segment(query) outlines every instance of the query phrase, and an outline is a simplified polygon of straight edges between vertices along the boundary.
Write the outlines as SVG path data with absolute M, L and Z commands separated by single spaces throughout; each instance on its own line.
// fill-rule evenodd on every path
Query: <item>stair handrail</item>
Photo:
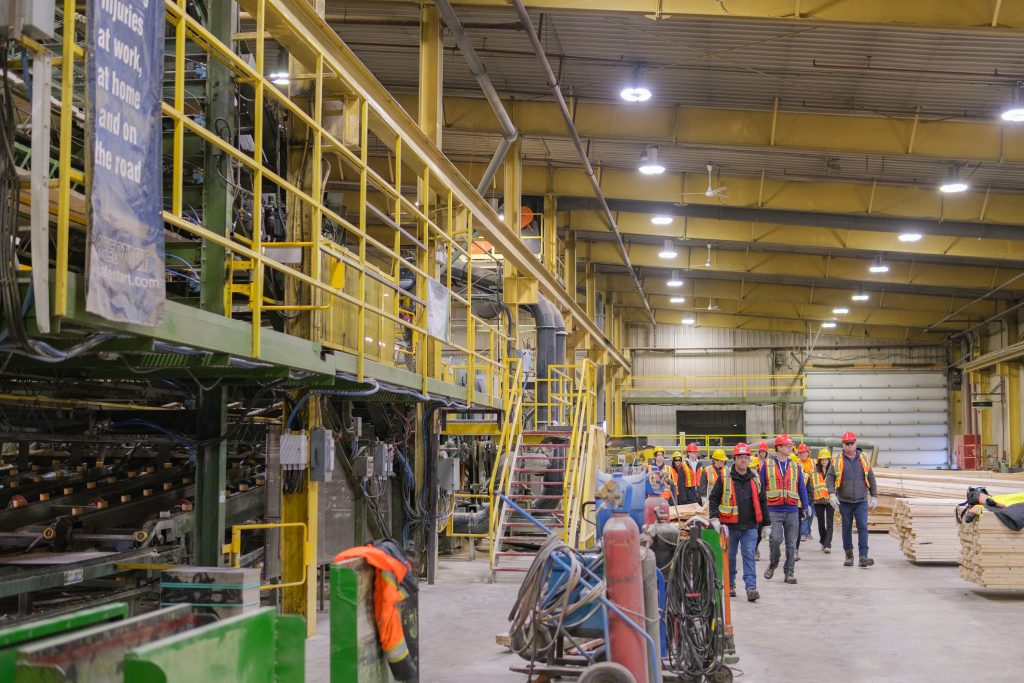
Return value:
M 497 511 L 496 493 L 509 494 L 511 478 L 510 473 L 521 442 L 522 429 L 523 383 L 522 364 L 520 358 L 505 358 L 505 366 L 503 396 L 504 409 L 501 429 L 497 446 L 494 464 L 488 488 L 489 502 L 489 514 L 488 523 L 492 569 L 497 545 L 500 516 Z
M 589 436 L 590 426 L 593 420 L 596 397 L 596 365 L 588 358 L 576 367 L 576 390 L 573 397 L 572 405 L 570 443 L 567 453 L 565 479 L 563 495 L 563 506 L 566 542 L 572 547 L 576 547 L 579 541 L 582 522 L 582 505 L 586 500 L 587 474 L 593 465 L 589 445 Z

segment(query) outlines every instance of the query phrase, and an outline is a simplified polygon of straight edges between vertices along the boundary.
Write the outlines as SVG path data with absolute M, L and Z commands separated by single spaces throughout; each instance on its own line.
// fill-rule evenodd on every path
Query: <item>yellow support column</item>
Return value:
M 521 138 L 518 138 L 510 147 L 506 154 L 504 165 L 504 221 L 509 230 L 518 235 L 520 233 L 522 196 L 522 154 Z M 519 275 L 517 270 L 506 264 L 503 283 L 504 289 L 504 300 L 510 307 L 520 304 L 537 304 L 539 293 L 539 284 L 535 278 Z
M 1006 449 L 1009 465 L 1016 467 L 1020 460 L 1022 448 L 1021 435 L 1021 422 L 1020 369 L 1017 361 L 998 364 L 998 372 L 1005 380 L 1005 387 L 1004 391 L 1006 398 L 1005 404 L 1004 417 L 1007 421 L 1009 441 Z
M 543 263 L 550 272 L 557 275 L 557 199 L 555 195 L 550 193 L 544 195 L 542 230 L 542 251 Z
M 308 566 L 303 562 L 307 552 L 304 542 L 296 531 L 287 529 L 281 531 L 280 542 L 282 581 L 294 581 L 304 573 L 306 583 L 282 589 L 282 612 L 301 615 L 306 619 L 307 637 L 316 636 L 317 628 L 316 594 L 317 586 L 317 566 L 316 562 L 318 531 L 318 482 L 310 480 L 308 470 L 303 473 L 307 478 L 303 492 L 282 495 L 281 521 L 285 523 L 305 523 L 308 530 L 312 560 Z M 319 399 L 313 397 L 306 402 L 307 419 L 304 426 L 308 435 L 312 428 L 320 425 Z

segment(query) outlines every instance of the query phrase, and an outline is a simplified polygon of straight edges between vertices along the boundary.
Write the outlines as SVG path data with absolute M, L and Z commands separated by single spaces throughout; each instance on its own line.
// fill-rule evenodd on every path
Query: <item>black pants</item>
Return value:
M 835 512 L 831 505 L 827 504 L 815 504 L 814 507 L 817 520 L 820 541 L 823 548 L 830 548 L 833 535 L 834 516 Z

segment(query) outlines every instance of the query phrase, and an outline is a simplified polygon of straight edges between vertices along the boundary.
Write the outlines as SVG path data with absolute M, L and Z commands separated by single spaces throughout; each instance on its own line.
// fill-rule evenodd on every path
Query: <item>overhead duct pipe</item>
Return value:
M 606 200 L 567 105 L 542 45 L 522 0 L 513 0 L 513 3 L 537 57 L 544 71 L 549 88 L 556 101 L 579 156 L 610 229 L 614 236 L 619 253 L 631 276 L 640 295 L 651 322 L 655 324 L 655 315 L 638 276 L 630 260 L 615 219 Z
M 503 136 L 477 187 L 478 193 L 483 194 L 491 183 L 507 152 L 518 136 L 518 132 L 501 101 L 463 26 L 449 0 L 434 0 L 444 22 L 452 33 L 470 69 L 498 120 Z
M 534 318 L 536 326 L 536 344 L 537 350 L 535 367 L 537 401 L 539 405 L 537 418 L 539 422 L 549 422 L 549 416 L 557 420 L 559 416 L 550 416 L 548 406 L 550 393 L 548 380 L 550 367 L 559 363 L 558 358 L 564 362 L 566 334 L 564 319 L 557 307 L 541 293 L 538 298 L 538 303 L 524 306 Z

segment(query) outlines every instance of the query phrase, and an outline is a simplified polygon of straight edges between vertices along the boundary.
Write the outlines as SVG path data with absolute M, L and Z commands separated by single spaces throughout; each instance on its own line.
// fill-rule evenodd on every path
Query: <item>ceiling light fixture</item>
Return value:
M 963 192 L 969 189 L 969 185 L 961 178 L 960 173 L 963 164 L 953 163 L 950 166 L 946 180 L 941 184 L 939 188 L 941 192 L 949 194 Z
M 632 72 L 629 85 L 620 91 L 620 97 L 624 100 L 631 103 L 645 102 L 651 99 L 652 95 L 652 91 L 644 85 L 641 76 L 641 65 L 636 65 Z
M 919 233 L 901 233 L 898 238 L 901 242 L 916 242 L 922 239 L 922 235 Z
M 667 225 L 671 224 L 674 220 L 672 216 L 662 215 L 656 215 L 651 217 L 651 223 L 655 225 Z
M 887 273 L 889 270 L 889 266 L 883 263 L 880 253 L 876 258 L 873 264 L 869 268 L 870 273 L 878 274 Z
M 870 297 L 862 288 L 858 288 L 858 290 L 850 297 L 854 301 L 867 301 Z
M 659 147 L 656 145 L 647 145 L 644 150 L 641 157 L 641 164 L 638 169 L 641 174 L 648 175 L 658 175 L 665 172 L 665 167 L 659 163 L 658 158 Z
M 677 257 L 678 253 L 674 247 L 671 239 L 664 240 L 662 250 L 658 253 L 659 258 L 666 259 L 673 259 Z
M 679 287 L 683 285 L 683 281 L 680 275 L 678 270 L 672 270 L 669 278 L 665 284 L 669 287 Z
M 1017 81 L 1013 87 L 1011 103 L 1001 114 L 1002 121 L 1017 123 L 1024 122 L 1024 81 Z
M 685 297 L 671 297 L 670 299 L 670 303 L 676 304 L 685 303 Z
M 691 315 L 685 315 L 680 322 L 684 325 L 692 326 L 696 324 L 696 319 Z
M 277 57 L 274 70 L 268 76 L 272 83 L 276 85 L 285 85 L 289 83 L 289 56 L 287 51 L 279 47 L 279 51 Z
M 821 325 L 822 328 L 832 329 L 836 327 L 837 325 L 836 323 L 831 321 L 826 321 L 828 322 L 823 322 Z
M 839 315 L 848 314 L 850 310 L 846 307 L 837 307 L 832 310 L 833 314 Z

